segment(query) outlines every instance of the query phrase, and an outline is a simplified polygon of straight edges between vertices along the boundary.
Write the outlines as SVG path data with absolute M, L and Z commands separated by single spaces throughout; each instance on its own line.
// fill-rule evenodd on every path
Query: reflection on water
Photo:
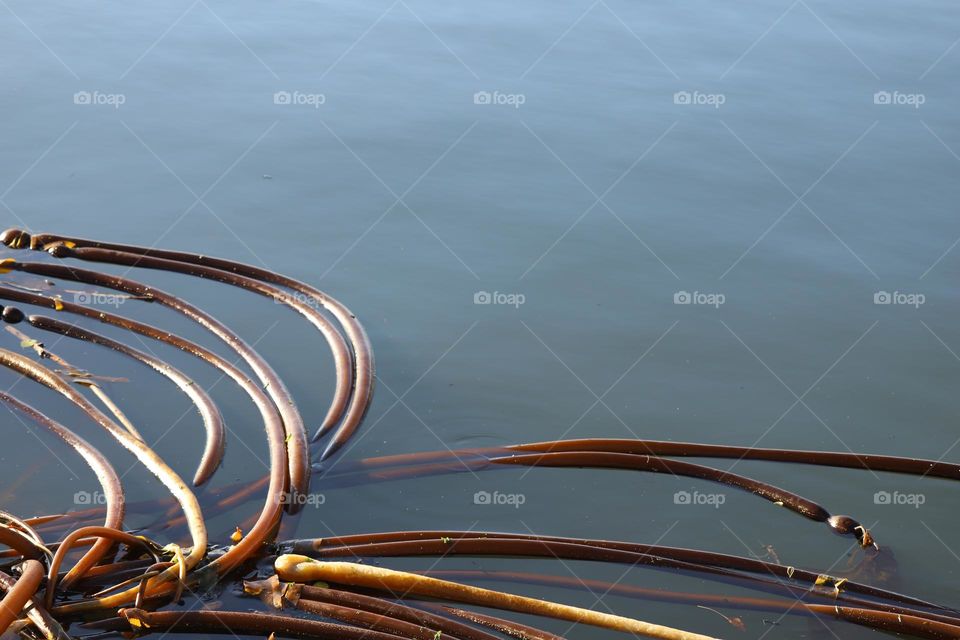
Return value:
M 707 3 L 494 3 L 473 6 L 412 0 L 346 7 L 322 2 L 94 6 L 10 1 L 1 45 L 6 90 L 0 93 L 0 214 L 5 224 L 213 253 L 268 266 L 322 287 L 346 302 L 367 326 L 377 355 L 380 386 L 360 437 L 334 467 L 370 456 L 571 437 L 638 437 L 955 458 L 959 338 L 956 303 L 960 130 L 956 115 L 959 18 L 951 4 Z M 329 467 L 313 479 L 324 500 L 285 527 L 285 536 L 422 528 L 506 530 L 635 540 L 763 556 L 771 545 L 783 563 L 840 573 L 860 570 L 846 540 L 746 494 L 727 490 L 722 504 L 683 504 L 677 492 L 717 492 L 716 486 L 654 474 L 581 470 L 509 470 L 338 486 Z M 956 601 L 953 487 L 945 481 L 744 461 L 735 470 L 801 493 L 870 524 L 882 547 L 895 553 L 900 568 L 866 566 L 872 577 L 919 597 Z M 224 288 L 163 273 L 136 273 L 135 277 L 204 303 L 262 351 L 288 383 L 311 427 L 323 417 L 334 379 L 330 357 L 312 330 L 274 306 Z M 136 424 L 150 425 L 158 451 L 186 471 L 195 463 L 200 427 L 175 389 L 163 389 L 121 358 L 64 342 L 57 349 L 102 375 L 129 377 L 115 392 Z M 64 511 L 85 476 L 63 468 L 51 452 L 18 433 L 6 446 L 6 508 L 18 513 Z M 258 480 L 266 446 L 254 413 L 237 390 L 221 382 L 212 390 L 233 433 L 215 486 Z M 579 575 L 665 589 L 729 592 L 719 586 L 661 572 L 573 564 Z M 715 614 L 610 596 L 610 607 L 723 635 L 729 628 Z M 143 305 L 122 304 L 121 313 L 158 322 L 189 337 L 211 341 L 180 319 Z M 211 533 L 223 539 L 250 514 L 250 503 L 213 519 Z M 162 497 L 150 475 L 134 467 L 124 479 L 131 495 Z M 157 352 L 209 387 L 217 375 L 171 350 Z M 56 402 L 51 409 L 117 457 L 126 456 Z M 824 637 L 823 625 L 785 618 L 776 631 Z M 457 558 L 444 569 L 515 568 L 516 562 Z M 589 607 L 594 597 L 544 587 L 534 592 Z M 476 503 L 477 493 L 523 496 L 523 503 Z M 877 500 L 878 493 L 925 496 L 922 504 Z M 769 629 L 759 615 L 743 614 L 752 635 Z M 51 403 L 42 391 L 18 385 L 24 400 Z M 130 522 L 156 529 L 157 513 L 143 512 Z M 549 562 L 529 561 L 523 570 L 557 571 Z M 844 626 L 844 637 L 870 633 Z

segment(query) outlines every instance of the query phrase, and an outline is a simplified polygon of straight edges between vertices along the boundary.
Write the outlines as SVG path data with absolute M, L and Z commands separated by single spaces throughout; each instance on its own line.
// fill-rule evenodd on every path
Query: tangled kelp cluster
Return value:
M 0 285 L 3 322 L 36 357 L 0 348 L 0 365 L 63 396 L 126 448 L 163 483 L 172 498 L 153 504 L 189 530 L 190 546 L 157 541 L 124 529 L 126 497 L 112 462 L 72 430 L 7 392 L 0 392 L 0 401 L 61 439 L 83 458 L 101 483 L 106 506 L 73 513 L 26 518 L 0 511 L 0 541 L 7 549 L 0 570 L 0 631 L 35 639 L 60 640 L 75 635 L 155 634 L 192 632 L 339 639 L 494 640 L 505 636 L 533 640 L 553 640 L 560 636 L 506 618 L 460 608 L 465 605 L 531 614 L 658 638 L 689 640 L 708 636 L 635 619 L 473 586 L 480 579 L 599 591 L 642 599 L 684 603 L 716 611 L 735 629 L 744 625 L 737 609 L 838 619 L 871 628 L 925 638 L 960 638 L 960 611 L 865 583 L 764 560 L 698 550 L 631 542 L 478 531 L 394 531 L 312 539 L 277 541 L 283 512 L 297 513 L 310 491 L 311 463 L 333 457 L 358 429 L 371 401 L 375 376 L 371 345 L 360 323 L 345 306 L 312 286 L 263 269 L 209 256 L 10 229 L 0 236 L 7 248 L 44 251 L 54 258 L 173 272 L 218 282 L 272 298 L 300 314 L 322 334 L 333 355 L 337 376 L 331 404 L 312 439 L 288 389 L 266 360 L 218 318 L 176 296 L 127 278 L 58 262 L 0 261 L 0 269 L 112 290 L 134 299 L 166 306 L 207 330 L 231 350 L 247 370 L 199 344 L 147 323 L 66 300 L 41 289 L 10 282 Z M 192 483 L 197 487 L 210 481 L 224 457 L 224 420 L 210 396 L 183 372 L 146 351 L 52 316 L 26 314 L 9 302 L 45 308 L 62 317 L 76 316 L 100 321 L 136 336 L 166 343 L 208 364 L 239 386 L 255 406 L 267 436 L 271 473 L 261 481 L 226 487 L 205 514 L 192 488 L 153 450 L 95 378 L 44 347 L 42 334 L 53 333 L 107 348 L 153 369 L 189 397 L 204 423 L 205 443 Z M 852 538 L 873 558 L 884 553 L 870 532 L 853 517 L 832 514 L 817 502 L 765 482 L 681 459 L 685 457 L 765 460 L 959 479 L 960 468 L 949 463 L 892 456 L 756 448 L 647 440 L 579 439 L 477 449 L 400 454 L 345 463 L 341 482 L 359 482 L 519 466 L 604 468 L 669 473 L 738 487 Z M 460 555 L 582 560 L 666 569 L 763 592 L 754 597 L 685 593 L 521 571 L 451 571 L 403 572 L 361 562 L 373 558 Z M 209 540 L 205 521 L 211 511 L 220 512 L 265 489 L 267 498 L 250 526 L 225 540 Z M 241 584 L 256 611 L 176 606 L 188 594 L 205 593 L 223 583 Z M 249 575 L 251 565 L 272 559 L 270 575 Z

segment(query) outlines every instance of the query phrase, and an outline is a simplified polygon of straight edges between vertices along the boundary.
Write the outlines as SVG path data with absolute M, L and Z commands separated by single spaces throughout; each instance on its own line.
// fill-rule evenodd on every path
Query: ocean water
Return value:
M 287 538 L 406 529 L 496 530 L 631 540 L 774 558 L 799 567 L 845 575 L 862 559 L 852 540 L 742 491 L 664 474 L 565 469 L 484 471 L 346 486 L 333 481 L 338 469 L 370 456 L 576 437 L 625 437 L 896 454 L 957 461 L 960 370 L 957 281 L 960 270 L 960 123 L 957 119 L 960 17 L 953 3 L 659 2 L 444 3 L 421 0 L 364 3 L 191 1 L 149 5 L 7 0 L 0 5 L 0 217 L 4 225 L 210 253 L 268 267 L 314 284 L 346 303 L 367 327 L 377 356 L 378 389 L 366 422 L 349 448 L 313 476 L 321 500 L 284 526 Z M 953 485 L 945 480 L 757 462 L 711 462 L 792 490 L 870 526 L 890 564 L 870 579 L 911 594 L 955 605 L 960 554 Z M 139 269 L 129 274 L 200 303 L 256 345 L 287 382 L 310 426 L 323 418 L 334 379 L 329 352 L 314 331 L 283 307 L 219 285 Z M 53 337 L 57 353 L 94 373 L 130 378 L 109 388 L 161 455 L 189 477 L 199 456 L 200 422 L 177 390 L 109 352 Z M 82 491 L 95 501 L 96 481 L 70 450 L 8 416 L 3 460 L 4 508 L 25 515 L 73 510 Z M 148 345 L 212 390 L 230 425 L 226 463 L 211 483 L 214 488 L 261 478 L 266 447 L 253 407 L 213 371 L 168 348 Z M 744 589 L 650 569 L 545 560 L 446 558 L 436 568 L 540 571 L 668 590 L 742 594 Z M 495 586 L 728 637 L 737 633 L 716 613 L 684 606 L 492 581 Z M 162 486 L 53 394 L 4 373 L 2 383 L 75 428 L 115 458 L 131 501 L 163 496 Z M 723 609 L 744 619 L 749 637 L 870 637 L 872 632 L 837 623 Z M 117 309 L 216 346 L 216 341 L 166 310 L 130 302 Z M 222 540 L 256 510 L 256 500 L 210 519 L 211 537 Z M 522 618 L 575 637 L 613 637 L 610 632 Z M 157 537 L 175 536 L 146 511 L 128 521 Z M 428 569 L 433 559 L 387 560 L 388 566 Z M 64 297 L 78 288 L 57 282 Z

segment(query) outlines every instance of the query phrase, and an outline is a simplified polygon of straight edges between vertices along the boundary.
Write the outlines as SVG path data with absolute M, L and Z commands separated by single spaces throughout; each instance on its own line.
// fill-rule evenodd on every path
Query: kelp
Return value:
M 943 461 L 848 452 L 808 451 L 635 439 L 575 439 L 458 450 L 401 453 L 351 460 L 342 447 L 357 431 L 370 406 L 375 380 L 372 344 L 358 319 L 338 300 L 305 283 L 262 268 L 200 254 L 9 229 L 0 238 L 8 248 L 40 250 L 57 262 L 0 260 L 0 272 L 32 274 L 117 292 L 132 304 L 162 306 L 181 314 L 224 344 L 255 376 L 206 346 L 154 325 L 90 306 L 91 294 L 66 300 L 50 280 L 40 287 L 8 279 L 0 283 L 1 317 L 27 354 L 0 348 L 0 365 L 64 397 L 151 470 L 170 493 L 164 498 L 128 503 L 111 461 L 67 427 L 7 391 L 0 398 L 13 411 L 58 436 L 86 461 L 99 480 L 107 503 L 67 514 L 0 514 L 0 557 L 6 563 L 0 573 L 0 631 L 49 640 L 65 640 L 71 623 L 104 634 L 225 633 L 299 638 L 371 640 L 493 640 L 508 637 L 524 640 L 557 640 L 561 635 L 487 611 L 467 610 L 466 606 L 539 616 L 656 638 L 702 640 L 710 635 L 611 612 L 607 613 L 470 584 L 481 580 L 606 593 L 687 607 L 722 620 L 726 630 L 742 630 L 747 622 L 733 610 L 809 616 L 922 638 L 960 638 L 960 611 L 863 581 L 769 560 L 640 542 L 502 532 L 439 530 L 386 531 L 283 540 L 284 511 L 295 515 L 309 497 L 311 480 L 333 488 L 466 472 L 485 473 L 512 468 L 601 468 L 689 477 L 740 489 L 856 540 L 867 560 L 883 559 L 889 553 L 857 519 L 831 513 L 820 502 L 765 481 L 683 458 L 756 460 L 960 479 L 960 466 Z M 205 280 L 266 297 L 295 312 L 320 333 L 332 356 L 336 377 L 329 404 L 310 439 L 293 396 L 267 359 L 212 313 L 172 293 L 126 277 L 75 266 L 75 261 L 162 271 Z M 31 332 L 37 331 L 112 350 L 171 383 L 191 400 L 205 429 L 193 485 L 205 485 L 202 501 L 151 447 L 151 424 L 134 425 L 103 387 L 115 378 L 72 366 Z M 157 355 L 126 344 L 125 336 L 156 340 L 201 361 L 239 386 L 256 409 L 269 449 L 269 474 L 258 479 L 212 487 L 224 455 L 227 426 L 213 398 L 190 377 Z M 523 570 L 454 570 L 435 566 L 445 558 L 458 557 L 614 563 L 703 579 L 764 595 L 697 593 Z M 209 536 L 207 522 L 262 495 L 262 507 L 222 536 Z M 263 603 L 259 611 L 229 611 L 209 598 L 230 584 Z M 386 566 L 392 557 L 437 557 L 428 570 L 402 571 Z M 124 513 L 150 514 L 156 522 L 141 532 L 124 528 Z M 108 337 L 72 321 L 95 321 L 122 331 L 124 338 Z M 9 302 L 53 311 L 56 317 L 27 313 Z M 91 390 L 114 418 L 95 407 L 80 391 Z M 183 548 L 176 537 L 185 525 L 191 544 Z M 67 559 L 81 547 L 87 550 L 71 564 Z M 145 531 L 169 537 L 164 542 L 145 535 Z M 340 453 L 336 466 L 324 461 Z

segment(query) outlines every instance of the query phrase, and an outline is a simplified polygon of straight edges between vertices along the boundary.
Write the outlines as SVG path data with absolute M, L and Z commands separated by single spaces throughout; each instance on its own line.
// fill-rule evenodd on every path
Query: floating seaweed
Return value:
M 284 512 L 296 514 L 310 490 L 311 464 L 338 455 L 360 426 L 372 400 L 375 377 L 372 345 L 358 320 L 341 302 L 304 283 L 257 267 L 203 255 L 9 229 L 0 238 L 8 248 L 42 251 L 56 259 L 166 271 L 216 282 L 268 297 L 298 313 L 320 333 L 332 353 L 336 376 L 331 402 L 311 437 L 290 392 L 265 358 L 217 317 L 169 292 L 127 278 L 59 262 L 0 260 L 0 273 L 19 272 L 43 277 L 43 286 L 13 282 L 0 285 L 1 317 L 24 351 L 0 349 L 1 365 L 65 398 L 152 471 L 170 493 L 168 499 L 128 502 L 112 462 L 85 439 L 9 392 L 0 392 L 0 403 L 64 440 L 98 477 L 106 503 L 80 511 L 23 518 L 1 511 L 0 631 L 36 640 L 65 640 L 73 624 L 80 635 L 197 633 L 366 640 L 493 640 L 508 637 L 524 640 L 558 640 L 554 633 L 464 605 L 532 615 L 655 638 L 701 640 L 709 636 L 639 619 L 476 586 L 488 580 L 581 591 L 590 590 L 649 601 L 678 603 L 721 617 L 734 632 L 747 628 L 737 610 L 824 618 L 920 638 L 960 638 L 960 611 L 860 580 L 782 564 L 771 546 L 765 559 L 638 542 L 535 535 L 531 533 L 439 530 L 373 532 L 311 539 L 280 540 Z M 960 466 L 939 461 L 854 453 L 771 449 L 649 440 L 577 439 L 482 448 L 398 454 L 343 462 L 323 480 L 336 487 L 465 472 L 488 472 L 513 466 L 616 469 L 691 477 L 741 489 L 856 541 L 869 562 L 890 558 L 862 523 L 787 489 L 682 458 L 756 460 L 960 479 Z M 191 400 L 204 426 L 204 447 L 191 485 L 202 488 L 213 501 L 202 509 L 194 489 L 168 466 L 99 383 L 112 379 L 70 364 L 44 344 L 44 335 L 56 335 L 111 350 L 157 372 Z M 257 409 L 270 451 L 269 474 L 257 481 L 211 489 L 210 482 L 222 462 L 228 433 L 217 405 L 189 376 L 154 354 L 58 318 L 24 312 L 10 302 L 53 310 L 57 316 L 89 318 L 124 331 L 127 336 L 162 342 L 196 358 L 236 384 Z M 457 570 L 401 571 L 360 561 L 401 557 L 458 555 L 604 562 L 683 574 L 759 593 L 747 596 L 673 591 L 533 572 Z M 212 349 L 156 326 L 78 303 L 61 299 L 48 278 L 115 291 L 131 300 L 170 308 L 208 332 L 254 373 L 253 377 Z M 178 606 L 186 590 L 209 593 L 219 584 L 242 586 L 243 593 L 264 603 L 255 611 L 226 610 L 217 606 L 186 610 Z M 123 527 L 128 513 L 157 513 L 167 529 L 186 524 L 190 546 L 152 539 Z M 266 491 L 262 509 L 221 539 L 210 539 L 208 519 L 244 502 L 258 491 Z M 250 563 L 272 562 L 271 575 L 247 580 Z

